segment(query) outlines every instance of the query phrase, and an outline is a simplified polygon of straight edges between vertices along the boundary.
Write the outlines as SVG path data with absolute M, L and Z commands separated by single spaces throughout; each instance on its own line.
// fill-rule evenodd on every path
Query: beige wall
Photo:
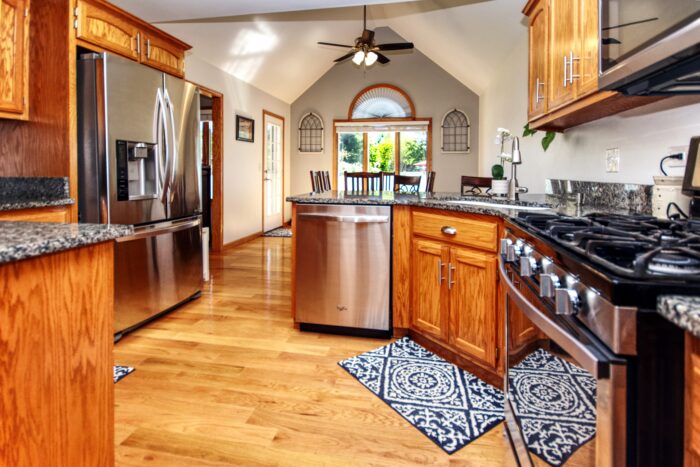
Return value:
M 478 169 L 479 137 L 479 97 L 419 51 L 415 50 L 411 53 L 400 53 L 388 54 L 392 62 L 384 67 L 376 65 L 366 70 L 358 68 L 350 61 L 334 66 L 293 103 L 291 108 L 292 140 L 292 170 L 291 191 L 296 194 L 310 191 L 309 170 L 332 170 L 333 146 L 333 119 L 347 119 L 349 105 L 358 92 L 370 85 L 381 83 L 393 84 L 407 92 L 414 102 L 418 117 L 431 117 L 433 121 L 433 168 L 436 172 L 436 191 L 459 191 L 460 175 L 476 174 Z M 457 107 L 467 113 L 471 122 L 471 154 L 443 154 L 441 150 L 440 125 L 445 112 Z M 324 120 L 325 132 L 324 154 L 299 154 L 297 142 L 299 119 L 310 111 L 317 113 Z M 376 35 L 378 43 L 404 41 L 389 28 L 377 28 Z M 338 49 L 338 57 L 344 53 L 343 49 Z
M 700 134 L 700 104 L 688 105 L 668 110 L 660 110 L 669 105 L 667 101 L 576 127 L 558 135 L 548 151 L 544 153 L 540 144 L 541 136 L 522 139 L 523 164 L 519 168 L 519 182 L 535 193 L 543 192 L 545 178 L 560 178 L 578 180 L 653 184 L 653 175 L 660 175 L 658 165 L 661 158 L 668 153 L 668 147 L 688 146 L 690 137 Z M 503 60 L 501 68 L 481 99 L 482 144 L 480 155 L 480 174 L 488 175 L 500 148 L 493 143 L 497 128 L 504 127 L 520 135 L 527 120 L 527 30 L 523 27 L 523 32 L 512 53 Z M 605 149 L 619 147 L 621 159 L 619 173 L 605 173 Z M 671 173 L 681 175 L 683 169 L 679 167 Z
M 290 179 L 290 144 L 290 105 L 191 55 L 186 60 L 187 79 L 224 94 L 223 180 L 224 200 L 224 244 L 258 232 L 262 231 L 262 115 L 263 109 L 285 117 L 285 164 L 286 168 L 285 193 L 289 195 Z M 255 119 L 255 132 L 254 143 L 235 141 L 235 116 L 238 114 Z M 287 220 L 292 216 L 288 204 L 284 214 Z

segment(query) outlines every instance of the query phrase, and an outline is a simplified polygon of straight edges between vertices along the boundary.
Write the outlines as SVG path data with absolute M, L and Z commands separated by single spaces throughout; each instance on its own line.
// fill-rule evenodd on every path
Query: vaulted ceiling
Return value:
M 317 40 L 351 45 L 362 30 L 362 6 L 355 0 L 243 0 L 232 1 L 210 0 L 149 0 L 113 0 L 117 5 L 158 26 L 192 45 L 194 55 L 285 101 L 291 103 L 333 66 L 333 59 L 343 54 L 344 50 L 316 45 Z M 387 26 L 406 39 L 413 42 L 420 51 L 477 93 L 483 92 L 501 61 L 526 34 L 519 2 L 512 0 L 418 0 L 414 1 L 364 0 L 368 7 L 368 27 L 372 29 Z

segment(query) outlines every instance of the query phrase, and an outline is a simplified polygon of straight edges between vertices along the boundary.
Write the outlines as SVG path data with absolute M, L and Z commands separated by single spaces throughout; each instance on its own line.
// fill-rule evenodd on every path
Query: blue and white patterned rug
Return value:
M 509 371 L 509 397 L 516 415 L 519 420 L 528 449 L 551 465 L 558 466 L 566 462 L 573 453 L 596 435 L 596 381 L 589 372 L 542 349 L 538 349 Z
M 128 375 L 135 371 L 135 368 L 126 366 L 113 365 L 113 379 L 115 384 Z
M 405 336 L 391 344 L 340 362 L 342 367 L 404 418 L 450 455 L 484 434 L 503 420 L 504 396 L 502 392 L 469 373 L 435 355 Z

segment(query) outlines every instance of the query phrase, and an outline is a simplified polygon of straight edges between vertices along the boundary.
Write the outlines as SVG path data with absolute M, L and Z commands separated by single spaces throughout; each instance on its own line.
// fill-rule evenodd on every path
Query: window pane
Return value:
M 368 170 L 371 172 L 390 172 L 394 173 L 395 169 L 395 154 L 394 150 L 395 136 L 395 132 L 370 132 L 368 135 L 368 147 L 369 159 Z
M 359 172 L 363 171 L 363 133 L 338 133 L 338 185 L 338 190 L 344 190 L 344 172 Z
M 427 180 L 427 132 L 423 131 L 409 131 L 400 133 L 400 171 L 401 175 L 422 175 L 420 190 L 424 191 Z

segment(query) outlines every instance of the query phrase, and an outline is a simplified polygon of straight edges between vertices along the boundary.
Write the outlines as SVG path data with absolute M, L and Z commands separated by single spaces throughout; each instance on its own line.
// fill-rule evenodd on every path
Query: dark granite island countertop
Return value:
M 700 338 L 700 296 L 695 296 L 664 295 L 666 296 L 659 296 L 657 306 L 657 311 L 667 319 L 691 334 L 695 337 Z
M 548 214 L 555 213 L 572 216 L 580 216 L 592 213 L 621 214 L 637 214 L 627 209 L 608 206 L 584 206 L 577 208 L 573 202 L 562 202 L 558 197 L 542 194 L 521 194 L 518 200 L 514 201 L 503 198 L 480 196 L 463 196 L 458 193 L 404 194 L 389 192 L 360 193 L 331 191 L 323 193 L 308 193 L 286 197 L 288 202 L 303 204 L 329 204 L 411 206 L 428 208 L 467 213 L 488 215 L 500 217 L 506 219 L 517 217 L 519 213 L 526 212 Z M 459 204 L 454 201 L 462 201 L 493 204 L 503 204 L 504 208 L 471 204 Z M 535 211 L 530 210 L 509 208 L 508 205 L 512 206 L 549 208 Z
M 133 231 L 132 226 L 116 225 L 43 223 L 31 222 L 0 222 L 0 264 L 31 258 L 107 241 L 130 235 Z
M 57 206 L 65 206 L 74 204 L 74 200 L 69 197 L 69 182 L 67 177 L 0 177 L 0 211 L 4 211 Z

